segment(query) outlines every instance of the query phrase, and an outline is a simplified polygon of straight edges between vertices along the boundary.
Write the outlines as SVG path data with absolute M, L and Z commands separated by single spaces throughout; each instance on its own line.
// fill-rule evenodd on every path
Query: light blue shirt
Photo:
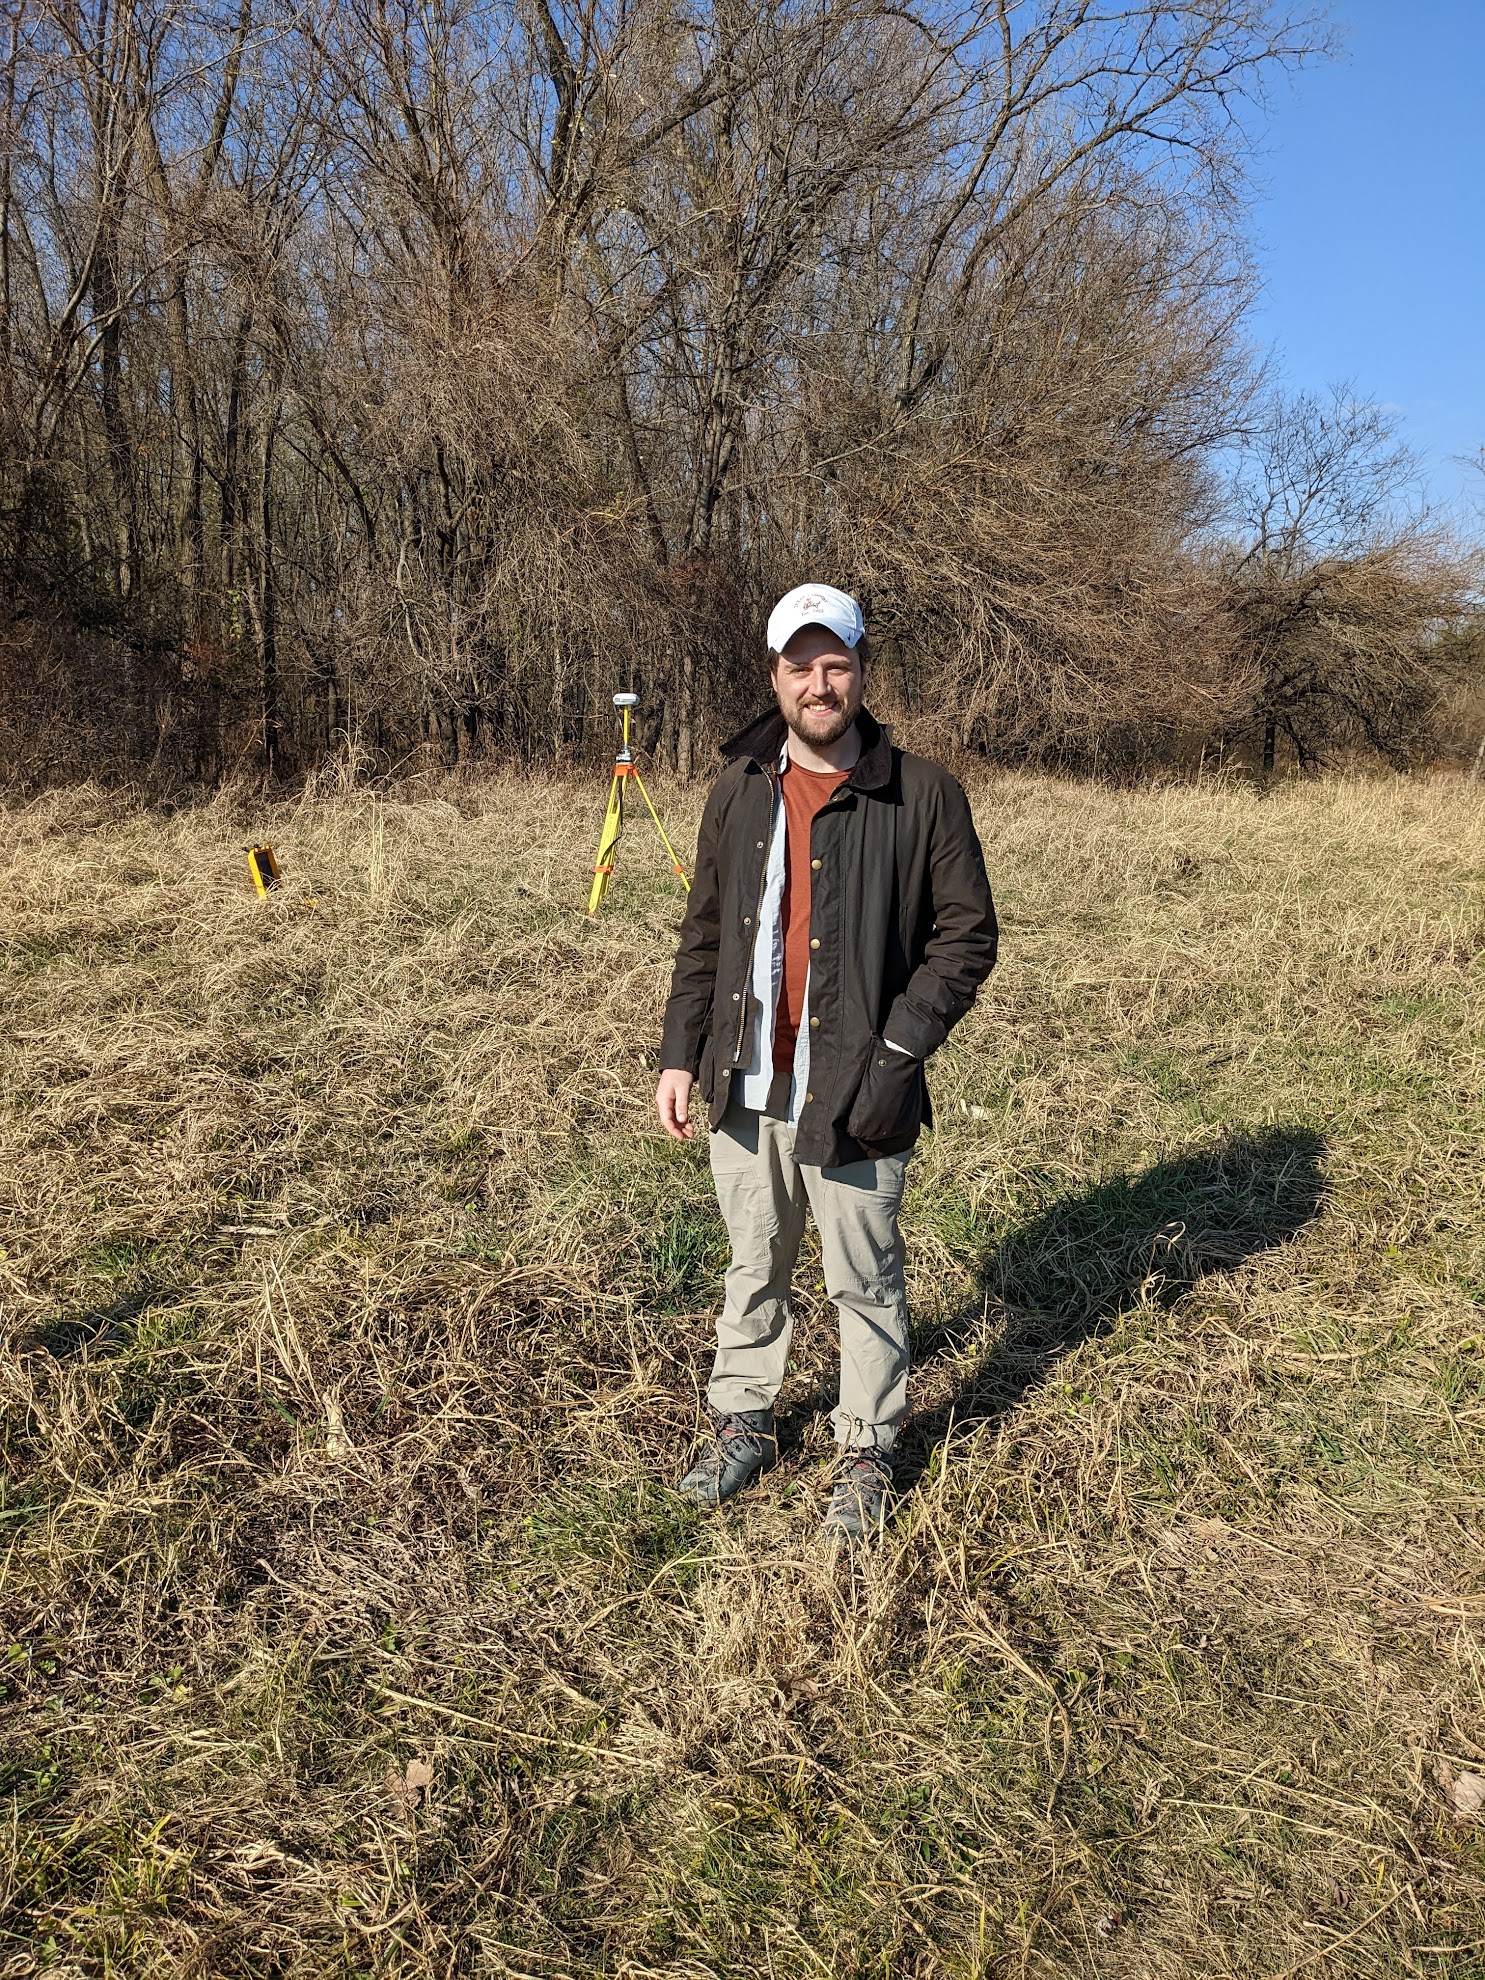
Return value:
M 749 987 L 754 1005 L 753 1029 L 747 1065 L 733 1079 L 732 1094 L 740 1105 L 758 1111 L 765 1111 L 775 1076 L 773 1048 L 784 961 L 783 897 L 787 873 L 786 845 L 787 829 L 781 777 L 788 761 L 787 744 L 781 749 L 775 785 L 765 877 L 754 940 Z M 807 975 L 785 1119 L 797 1124 L 809 1078 L 809 984 Z

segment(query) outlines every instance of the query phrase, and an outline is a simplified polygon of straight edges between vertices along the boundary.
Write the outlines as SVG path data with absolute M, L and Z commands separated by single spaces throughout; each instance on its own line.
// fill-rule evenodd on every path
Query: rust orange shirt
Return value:
M 791 1070 L 803 1009 L 810 955 L 809 938 L 811 899 L 811 830 L 814 818 L 850 775 L 850 770 L 819 772 L 804 769 L 790 758 L 781 778 L 786 827 L 786 873 L 781 905 L 783 932 L 783 970 L 775 1021 L 773 1060 L 775 1072 Z

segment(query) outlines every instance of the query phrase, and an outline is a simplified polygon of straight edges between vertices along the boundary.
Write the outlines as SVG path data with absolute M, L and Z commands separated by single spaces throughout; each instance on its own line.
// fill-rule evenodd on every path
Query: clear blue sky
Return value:
M 1256 175 L 1258 194 L 1252 222 L 1262 289 L 1250 328 L 1286 384 L 1306 390 L 1350 380 L 1359 394 L 1395 407 L 1400 434 L 1424 459 L 1430 498 L 1465 503 L 1475 529 L 1485 525 L 1485 474 L 1453 464 L 1450 455 L 1476 455 L 1485 443 L 1485 0 L 1332 0 L 1332 18 L 1346 38 L 1340 58 L 1311 67 L 1275 90 Z

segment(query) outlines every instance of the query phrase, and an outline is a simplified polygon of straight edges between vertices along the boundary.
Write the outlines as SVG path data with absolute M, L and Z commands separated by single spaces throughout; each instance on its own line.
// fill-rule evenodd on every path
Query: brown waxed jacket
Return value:
M 810 1084 L 798 1121 L 793 1153 L 801 1164 L 825 1167 L 905 1151 L 931 1119 L 922 1064 L 968 1011 L 997 957 L 997 925 L 981 849 L 964 789 L 941 765 L 896 748 L 869 712 L 857 717 L 862 752 L 849 777 L 816 816 L 811 832 Z M 725 1108 L 730 1082 L 744 1071 L 752 1037 L 751 960 L 765 878 L 784 719 L 775 708 L 723 747 L 727 763 L 708 796 L 663 1029 L 661 1066 L 693 1073 L 715 1120 Z M 883 1049 L 886 1036 L 912 1056 Z

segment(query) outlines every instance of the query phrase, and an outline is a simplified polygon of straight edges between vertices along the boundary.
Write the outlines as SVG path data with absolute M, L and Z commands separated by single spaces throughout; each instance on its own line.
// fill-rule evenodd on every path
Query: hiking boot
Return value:
M 890 1498 L 893 1468 L 889 1451 L 873 1446 L 843 1450 L 838 1478 L 821 1530 L 827 1537 L 840 1540 L 880 1537 Z
M 777 1445 L 773 1411 L 711 1412 L 719 1434 L 705 1447 L 677 1487 L 679 1495 L 696 1506 L 712 1508 L 733 1497 L 752 1477 L 776 1463 Z

